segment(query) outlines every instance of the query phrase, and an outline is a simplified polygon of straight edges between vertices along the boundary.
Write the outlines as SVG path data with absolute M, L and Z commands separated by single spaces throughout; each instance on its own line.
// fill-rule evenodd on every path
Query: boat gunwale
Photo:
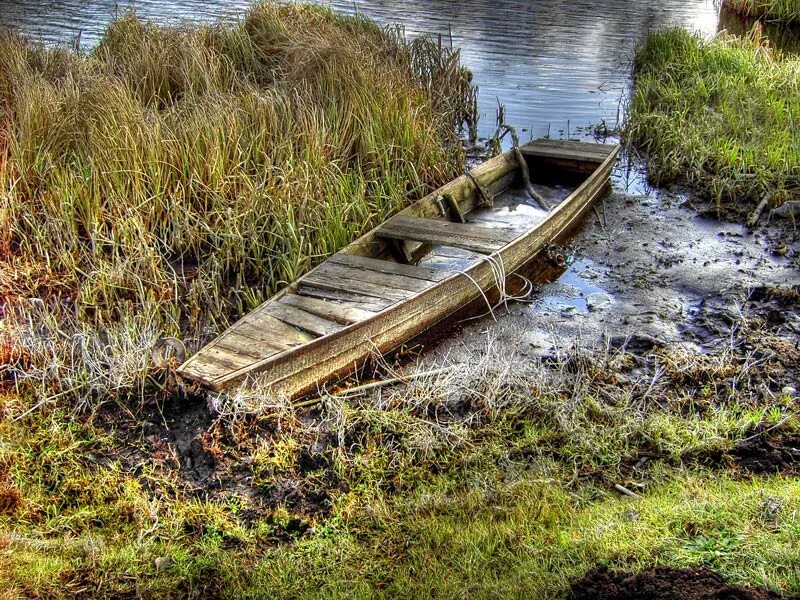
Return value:
M 482 256 L 465 269 L 451 272 L 448 276 L 427 288 L 393 304 L 365 319 L 349 324 L 334 332 L 316 337 L 301 345 L 295 346 L 230 372 L 219 378 L 210 380 L 186 374 L 184 369 L 199 353 L 195 354 L 178 368 L 177 373 L 183 378 L 197 383 L 213 391 L 218 392 L 247 378 L 250 373 L 256 376 L 263 374 L 271 363 L 279 363 L 299 352 L 313 352 L 318 346 L 349 334 L 360 328 L 366 328 L 376 320 L 391 312 L 405 312 L 409 304 L 417 303 L 426 295 L 439 291 L 448 283 L 461 276 L 471 279 L 475 272 L 498 255 L 503 255 L 532 237 L 559 217 L 562 212 L 573 208 L 573 204 L 590 186 L 595 185 L 599 176 L 611 168 L 620 151 L 620 144 L 596 144 L 610 147 L 603 161 L 597 162 L 580 158 L 580 162 L 595 163 L 596 167 L 568 196 L 549 212 L 545 218 L 487 256 Z M 464 173 L 426 195 L 396 214 L 401 215 L 425 203 L 431 202 L 445 190 L 464 184 L 472 178 Z M 254 310 L 259 310 L 269 303 L 276 302 L 289 293 L 293 293 L 304 278 L 318 270 L 326 263 L 327 259 L 271 297 Z M 470 171 L 471 176 L 477 179 L 476 170 L 489 171 L 495 166 L 511 160 L 516 161 L 512 150 L 484 162 Z M 371 243 L 382 226 L 384 221 L 332 255 L 343 253 L 346 249 Z M 489 185 L 521 169 L 518 164 L 483 186 Z M 200 351 L 215 347 L 224 337 L 224 331 L 205 346 Z M 582 208 L 564 225 L 558 235 L 570 226 L 576 217 L 583 213 Z M 230 331 L 252 314 L 253 310 L 239 319 L 225 331 Z M 485 288 L 475 285 L 479 294 L 491 289 L 491 285 Z M 275 384 L 294 375 L 288 374 L 270 383 Z M 530 254 L 530 260 L 540 252 L 540 248 Z M 506 277 L 511 275 L 519 266 L 506 273 Z M 585 202 L 590 205 L 594 199 L 594 195 Z M 451 309 L 443 318 L 452 313 Z M 435 326 L 437 321 L 427 327 Z

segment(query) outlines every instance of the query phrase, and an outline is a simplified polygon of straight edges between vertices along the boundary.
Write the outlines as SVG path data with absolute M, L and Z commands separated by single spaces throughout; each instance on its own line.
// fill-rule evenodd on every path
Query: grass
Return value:
M 266 3 L 256 5 L 234 26 L 164 28 L 128 16 L 116 21 L 89 55 L 40 47 L 6 31 L 0 35 L 0 249 L 4 320 L 2 334 L 17 385 L 36 383 L 39 396 L 69 395 L 76 403 L 93 403 L 123 394 L 141 398 L 149 384 L 146 351 L 160 336 L 176 336 L 194 349 L 234 319 L 392 213 L 463 171 L 464 155 L 458 137 L 475 119 L 475 90 L 457 52 L 425 39 L 406 41 L 401 28 L 382 29 L 366 18 L 342 16 L 320 7 Z
M 637 53 L 634 69 L 634 89 L 630 104 L 630 114 L 625 136 L 627 141 L 648 154 L 648 179 L 657 186 L 677 182 L 690 185 L 697 193 L 722 205 L 742 210 L 753 207 L 765 194 L 769 194 L 773 207 L 800 198 L 800 141 L 795 124 L 800 120 L 800 59 L 773 51 L 756 29 L 743 38 L 718 37 L 708 42 L 679 28 L 651 34 Z
M 659 349 L 647 359 L 624 351 L 577 350 L 555 362 L 532 361 L 500 352 L 490 343 L 450 371 L 415 379 L 409 385 L 384 389 L 380 396 L 329 397 L 311 414 L 286 404 L 258 417 L 234 416 L 214 422 L 199 439 L 216 462 L 223 486 L 192 491 L 174 457 L 175 447 L 160 441 L 140 422 L 161 419 L 158 413 L 124 419 L 99 412 L 92 420 L 73 421 L 67 407 L 0 425 L 0 462 L 8 500 L 0 521 L 0 578 L 7 597 L 90 595 L 156 597 L 462 597 L 564 597 L 571 582 L 597 564 L 634 571 L 655 566 L 708 566 L 732 582 L 747 582 L 794 594 L 800 591 L 797 544 L 800 489 L 796 479 L 778 474 L 752 477 L 726 468 L 723 456 L 736 441 L 768 428 L 788 436 L 800 436 L 796 397 L 779 392 L 795 375 L 785 367 L 797 363 L 798 350 L 765 322 L 740 322 L 729 344 L 706 355 Z M 637 490 L 639 498 L 620 497 L 613 484 Z M 243 467 L 251 485 L 224 473 Z M 129 429 L 145 432 L 130 438 Z
M 792 23 L 797 22 L 800 17 L 800 8 L 796 0 L 724 0 L 725 6 L 731 10 L 740 14 L 752 17 L 764 17 L 770 20 L 780 21 L 788 23 Z

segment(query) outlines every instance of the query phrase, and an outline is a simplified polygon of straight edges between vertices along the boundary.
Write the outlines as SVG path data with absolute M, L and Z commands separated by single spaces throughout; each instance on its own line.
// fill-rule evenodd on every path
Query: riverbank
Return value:
M 643 585 L 678 580 L 705 593 L 742 584 L 791 596 L 800 592 L 797 574 L 798 444 L 797 392 L 799 279 L 790 259 L 772 256 L 765 241 L 787 237 L 773 227 L 739 240 L 736 226 L 727 227 L 712 257 L 706 244 L 683 244 L 675 262 L 655 260 L 666 251 L 658 245 L 678 232 L 688 241 L 707 239 L 713 225 L 682 204 L 683 196 L 640 197 L 616 192 L 570 244 L 582 276 L 611 298 L 611 305 L 570 311 L 586 297 L 558 282 L 538 289 L 536 305 L 515 304 L 496 324 L 488 318 L 428 350 L 400 372 L 432 373 L 404 386 L 388 386 L 374 394 L 324 398 L 320 405 L 302 409 L 277 403 L 262 416 L 212 415 L 204 398 L 165 396 L 142 405 L 113 403 L 76 423 L 68 406 L 0 426 L 3 441 L 3 564 L 11 597 L 90 595 L 158 597 L 458 597 L 466 590 L 479 597 L 591 597 L 591 591 L 636 588 L 624 575 L 638 574 Z
M 800 19 L 800 10 L 795 0 L 724 0 L 725 7 L 739 14 L 746 16 L 759 18 L 763 17 L 769 20 L 779 21 L 787 23 L 797 23 Z
M 626 140 L 646 155 L 649 181 L 654 185 L 686 184 L 717 207 L 743 219 L 766 196 L 770 209 L 800 199 L 800 137 L 792 124 L 800 114 L 799 60 L 793 55 L 782 55 L 772 50 L 757 28 L 742 38 L 719 37 L 709 42 L 683 30 L 675 29 L 651 34 L 637 55 L 634 67 L 634 83 Z

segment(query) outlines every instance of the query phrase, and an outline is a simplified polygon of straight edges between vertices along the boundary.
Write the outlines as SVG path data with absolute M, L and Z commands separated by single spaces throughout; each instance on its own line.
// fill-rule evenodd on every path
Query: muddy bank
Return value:
M 715 220 L 702 214 L 711 213 L 679 191 L 645 190 L 639 177 L 619 169 L 615 176 L 613 193 L 600 204 L 562 251 L 573 263 L 555 282 L 537 285 L 526 303 L 516 302 L 496 310 L 497 322 L 488 317 L 463 323 L 446 334 L 443 340 L 423 356 L 422 363 L 429 368 L 448 358 L 458 360 L 467 356 L 471 348 L 485 346 L 488 335 L 497 346 L 514 348 L 522 357 L 546 356 L 567 351 L 572 346 L 601 349 L 611 345 L 668 345 L 696 353 L 729 343 L 731 331 L 749 314 L 745 309 L 749 299 L 760 303 L 752 313 L 781 320 L 780 331 L 791 337 L 800 334 L 800 317 L 796 305 L 768 307 L 767 290 L 795 288 L 800 285 L 800 242 L 791 222 L 777 219 L 762 223 L 752 234 L 742 224 Z
M 728 585 L 719 575 L 705 568 L 690 568 L 682 569 L 660 568 L 639 574 L 615 573 L 601 567 L 588 573 L 581 579 L 573 584 L 569 597 L 573 600 L 742 600 L 765 600 L 781 598 L 780 596 L 768 590 L 738 585 Z

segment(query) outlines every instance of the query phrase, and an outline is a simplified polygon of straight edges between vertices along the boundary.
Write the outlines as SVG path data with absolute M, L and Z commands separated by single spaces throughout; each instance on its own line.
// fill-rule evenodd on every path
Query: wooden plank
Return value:
M 396 274 L 388 274 L 375 271 L 326 262 L 317 269 L 315 275 L 327 278 L 344 278 L 375 285 L 379 288 L 389 288 L 411 292 L 420 292 L 432 286 L 435 282 L 418 279 Z
M 316 336 L 287 324 L 268 314 L 265 309 L 272 303 L 267 303 L 237 323 L 235 330 L 247 336 L 276 346 L 289 348 L 304 344 L 314 339 Z
M 328 300 L 345 303 L 349 306 L 353 306 L 363 310 L 375 313 L 379 313 L 397 302 L 383 298 L 370 297 L 355 293 L 351 293 L 323 288 L 319 288 L 308 283 L 300 281 L 297 291 L 298 295 L 320 299 Z
M 227 376 L 228 374 L 257 363 L 258 359 L 226 349 L 215 346 L 205 348 L 188 362 L 184 371 L 194 374 L 207 381 L 212 381 Z
M 395 301 L 400 301 L 412 296 L 415 292 L 386 287 L 382 285 L 359 279 L 357 273 L 351 278 L 335 274 L 327 274 L 314 271 L 303 277 L 300 282 L 317 288 L 343 292 L 373 298 Z
M 278 303 L 296 307 L 308 312 L 345 325 L 356 323 L 367 319 L 378 313 L 366 310 L 340 301 L 326 300 L 290 293 L 282 296 L 278 301 Z
M 582 161 L 597 163 L 603 162 L 613 151 L 614 146 L 607 146 L 599 144 L 590 144 L 578 142 L 556 141 L 549 141 L 543 140 L 521 146 L 520 149 L 523 155 L 559 159 Z
M 317 336 L 322 336 L 334 333 L 342 329 L 342 325 L 314 314 L 309 313 L 299 308 L 275 302 L 267 306 L 265 310 L 272 316 L 292 326 L 297 327 Z
M 336 264 L 340 264 L 355 268 L 361 268 L 383 273 L 408 277 L 434 282 L 442 281 L 453 273 L 446 270 L 410 265 L 367 257 L 342 253 L 338 253 L 330 257 L 328 261 Z
M 274 345 L 266 343 L 262 340 L 253 339 L 236 330 L 230 330 L 220 337 L 214 347 L 238 352 L 244 355 L 253 357 L 258 360 L 262 360 L 278 354 L 289 347 L 280 348 Z
M 500 249 L 519 236 L 519 232 L 506 229 L 481 227 L 472 225 L 398 215 L 390 219 L 376 234 L 389 239 L 413 240 L 434 245 L 451 246 L 460 248 L 483 254 L 490 254 Z

